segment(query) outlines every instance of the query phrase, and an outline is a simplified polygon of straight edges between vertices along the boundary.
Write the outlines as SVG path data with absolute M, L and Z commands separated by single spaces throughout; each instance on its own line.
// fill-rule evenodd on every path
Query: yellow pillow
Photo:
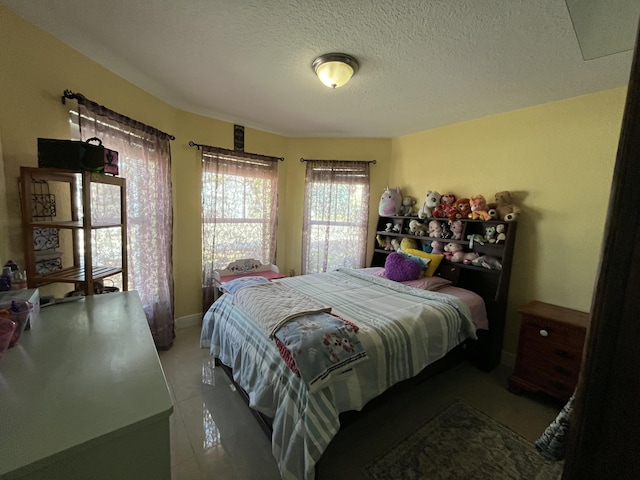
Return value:
M 439 265 L 444 257 L 444 255 L 440 254 L 433 254 L 425 252 L 421 250 L 415 249 L 407 249 L 406 253 L 420 257 L 425 258 L 431 259 L 431 261 L 424 275 L 424 276 L 428 277 L 433 276 Z

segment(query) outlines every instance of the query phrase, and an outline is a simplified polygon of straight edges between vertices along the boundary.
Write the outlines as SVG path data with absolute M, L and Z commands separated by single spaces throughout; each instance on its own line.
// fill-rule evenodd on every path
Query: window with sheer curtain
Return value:
M 119 176 L 126 179 L 128 270 L 128 289 L 138 291 L 156 346 L 160 349 L 167 349 L 172 345 L 174 338 L 174 301 L 172 255 L 173 218 L 170 140 L 167 134 L 108 109 L 85 98 L 78 98 L 78 113 L 72 112 L 72 135 L 84 140 L 94 137 L 100 138 L 105 146 L 119 153 Z M 116 266 L 119 262 L 120 233 L 113 229 L 101 229 L 93 234 L 93 263 Z M 119 199 L 108 197 L 109 191 L 99 191 L 100 201 L 95 203 L 109 208 L 109 204 L 117 204 Z M 109 212 L 91 212 L 105 214 Z
M 302 255 L 302 274 L 331 271 L 341 267 L 365 268 L 369 209 L 369 162 L 313 160 L 307 162 L 306 168 Z
M 215 285 L 213 279 L 213 271 L 226 268 L 228 264 L 238 259 L 253 258 L 265 264 L 276 262 L 277 207 L 278 198 L 277 185 L 278 158 L 259 155 L 211 147 L 202 146 L 202 253 L 203 275 L 203 314 L 213 302 Z

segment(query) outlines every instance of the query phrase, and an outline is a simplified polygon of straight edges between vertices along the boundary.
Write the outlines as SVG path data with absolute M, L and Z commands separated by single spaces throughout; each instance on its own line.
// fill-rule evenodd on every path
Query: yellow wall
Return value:
M 481 193 L 490 198 L 498 190 L 513 190 L 523 211 L 519 227 L 511 286 L 505 349 L 515 353 L 517 333 L 517 307 L 532 299 L 588 311 L 598 264 L 605 215 L 626 91 L 622 88 L 391 139 L 346 139 L 288 138 L 247 128 L 245 135 L 245 151 L 287 158 L 279 164 L 279 219 L 277 264 L 283 272 L 300 272 L 302 216 L 305 166 L 298 158 L 378 160 L 371 168 L 371 232 L 375 226 L 378 197 L 386 185 L 403 187 L 403 193 L 413 195 L 421 201 L 427 189 L 450 190 L 462 196 Z M 80 92 L 99 103 L 176 136 L 172 144 L 174 212 L 174 269 L 176 318 L 201 312 L 200 178 L 200 153 L 187 145 L 189 140 L 232 149 L 233 124 L 178 110 L 143 91 L 0 6 L 0 144 L 3 152 L 6 204 L 0 187 L 1 262 L 10 256 L 19 263 L 23 262 L 17 180 L 20 165 L 37 165 L 36 137 L 69 138 L 68 109 L 76 102 L 61 105 L 60 97 L 65 88 Z M 368 247 L 371 258 L 372 240 Z
M 509 299 L 507 327 L 505 334 L 505 351 L 516 352 L 519 322 L 516 308 L 533 299 L 589 312 L 598 266 L 612 176 L 625 99 L 626 89 L 621 88 L 595 94 L 552 103 L 392 139 L 393 168 L 390 173 L 390 184 L 404 186 L 407 194 L 415 195 L 421 203 L 427 190 L 450 191 L 459 196 L 482 194 L 489 199 L 498 191 L 511 190 L 523 210 L 518 226 Z

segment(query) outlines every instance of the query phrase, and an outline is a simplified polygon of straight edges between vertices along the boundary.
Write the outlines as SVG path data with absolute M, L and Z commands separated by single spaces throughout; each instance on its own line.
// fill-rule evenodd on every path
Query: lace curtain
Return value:
M 265 264 L 276 262 L 277 204 L 278 200 L 277 183 L 278 158 L 250 154 L 212 147 L 202 146 L 202 253 L 203 275 L 203 314 L 207 311 L 214 298 L 213 270 L 224 269 L 232 261 L 245 258 L 253 258 Z
M 127 194 L 128 289 L 138 291 L 157 349 L 167 349 L 172 345 L 174 337 L 174 312 L 172 258 L 173 219 L 170 145 L 168 135 L 81 97 L 78 101 L 80 137 L 83 141 L 93 137 L 101 138 L 104 146 L 119 152 L 119 176 L 125 178 Z M 99 247 L 94 249 L 94 262 L 105 265 L 111 265 L 120 260 L 114 256 L 120 242 L 118 233 L 108 232 L 114 229 L 101 229 L 93 239 Z M 108 197 L 114 190 L 99 191 L 101 197 L 99 205 L 114 204 L 118 199 Z M 91 213 L 98 215 L 106 212 L 95 211 Z
M 306 168 L 302 255 L 302 274 L 330 271 L 340 267 L 365 268 L 368 226 L 369 204 L 369 162 L 313 160 L 307 162 Z

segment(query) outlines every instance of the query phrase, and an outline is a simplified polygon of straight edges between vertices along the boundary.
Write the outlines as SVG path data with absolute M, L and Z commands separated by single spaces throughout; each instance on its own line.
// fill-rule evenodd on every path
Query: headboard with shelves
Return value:
M 411 238 L 417 240 L 423 247 L 433 240 L 437 240 L 443 243 L 456 243 L 465 245 L 465 251 L 471 251 L 498 259 L 502 265 L 501 269 L 491 269 L 470 264 L 442 261 L 435 274 L 451 281 L 456 286 L 473 291 L 481 296 L 485 302 L 491 330 L 478 332 L 480 341 L 469 346 L 469 354 L 477 365 L 484 370 L 491 370 L 500 362 L 514 246 L 517 227 L 517 222 L 506 222 L 494 220 L 478 220 L 462 219 L 463 228 L 461 239 L 439 238 L 410 234 L 409 221 L 416 220 L 426 224 L 433 220 L 448 223 L 448 219 L 438 218 L 419 219 L 415 216 L 380 216 L 376 229 L 376 236 L 395 238 L 400 242 L 402 238 Z M 471 241 L 467 238 L 473 235 L 484 236 L 486 226 L 504 225 L 505 239 L 499 243 Z M 374 238 L 374 250 L 371 266 L 384 266 L 386 258 L 393 250 L 381 249 Z M 386 228 L 388 223 L 392 224 L 391 231 Z

